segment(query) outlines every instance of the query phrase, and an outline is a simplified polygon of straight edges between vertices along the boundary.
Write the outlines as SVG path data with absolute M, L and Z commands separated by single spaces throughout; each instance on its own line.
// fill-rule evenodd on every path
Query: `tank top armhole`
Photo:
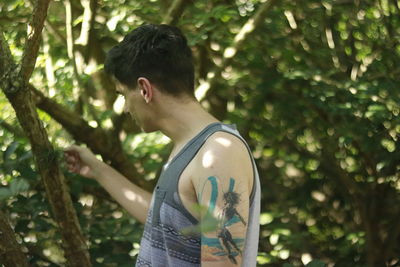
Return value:
M 240 140 L 244 144 L 246 148 L 252 163 L 253 181 L 251 192 L 249 198 L 250 206 L 253 204 L 256 191 L 257 183 L 257 172 L 255 162 L 250 149 L 247 143 L 236 129 L 235 125 L 230 125 L 220 124 L 219 127 L 211 132 L 205 133 L 206 137 L 201 144 L 192 155 L 191 160 L 198 154 L 204 144 L 214 133 L 221 132 L 225 132 L 234 136 Z M 174 202 L 176 206 L 187 218 L 190 221 L 194 224 L 196 224 L 199 222 L 189 211 L 184 205 L 180 196 L 179 191 L 179 180 L 177 178 L 175 186 L 176 197 Z M 183 169 L 178 173 L 179 177 L 183 173 L 184 169 Z M 212 125 L 215 127 L 216 125 Z

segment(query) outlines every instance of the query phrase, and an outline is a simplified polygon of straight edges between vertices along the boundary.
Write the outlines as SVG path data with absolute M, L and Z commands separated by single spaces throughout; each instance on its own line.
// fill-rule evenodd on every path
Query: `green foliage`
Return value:
M 14 179 L 10 182 L 9 187 L 4 188 L 0 188 L 0 201 L 3 201 L 8 198 L 16 195 L 29 189 L 29 185 L 25 180 L 21 179 Z
M 397 230 L 399 209 L 400 107 L 399 75 L 400 49 L 398 44 L 400 23 L 399 4 L 395 1 L 330 1 L 277 1 L 250 35 L 245 39 L 203 103 L 213 113 L 228 123 L 235 123 L 248 141 L 258 164 L 262 186 L 262 211 L 258 265 L 263 266 L 305 266 L 353 266 L 393 266 L 399 262 L 400 249 Z M 89 45 L 85 47 L 76 42 L 76 54 L 82 56 L 80 79 L 85 88 L 77 89 L 72 61 L 68 57 L 65 32 L 65 8 L 62 1 L 52 1 L 45 31 L 49 48 L 48 52 L 42 47 L 31 83 L 55 101 L 78 113 L 93 126 L 106 130 L 114 129 L 115 115 L 112 105 L 116 97 L 106 79 L 101 77 L 105 53 L 130 30 L 143 23 L 159 23 L 172 1 L 149 1 L 106 0 L 98 2 L 96 19 L 93 23 Z M 17 234 L 22 237 L 22 244 L 28 248 L 32 266 L 64 265 L 65 261 L 60 240 L 42 185 L 35 169 L 29 142 L 14 131 L 18 127 L 13 110 L 3 95 L 0 99 L 1 120 L 13 127 L 0 127 L 0 207 L 8 211 Z M 38 111 L 56 151 L 42 153 L 41 159 L 50 163 L 56 160 L 61 163 L 83 231 L 88 240 L 94 266 L 125 266 L 135 261 L 143 228 L 104 193 L 96 182 L 67 172 L 62 162 L 62 148 L 72 142 L 72 135 L 46 112 Z M 265 1 L 200 1 L 188 3 L 178 22 L 193 49 L 196 65 L 197 84 L 222 66 L 225 48 L 235 46 L 234 38 Z M 141 176 L 153 184 L 170 150 L 169 140 L 158 133 L 147 135 L 139 132 L 130 120 L 124 120 L 117 134 L 123 137 L 121 144 Z M 31 2 L 13 0 L 1 5 L 0 22 L 15 59 L 21 59 L 27 22 L 32 12 Z M 72 1 L 74 38 L 79 38 L 83 20 L 83 5 L 78 1 Z M 50 84 L 49 65 L 54 73 L 55 85 Z M 218 222 L 210 220 L 210 227 Z

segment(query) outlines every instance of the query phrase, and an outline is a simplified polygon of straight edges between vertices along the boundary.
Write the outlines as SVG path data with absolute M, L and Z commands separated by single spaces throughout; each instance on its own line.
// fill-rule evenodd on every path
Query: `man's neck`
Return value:
M 186 143 L 209 124 L 219 121 L 217 119 L 203 109 L 200 104 L 196 101 L 188 101 L 190 102 L 176 104 L 165 107 L 162 115 L 160 115 L 159 125 L 160 131 L 170 138 L 173 142 L 175 147 L 180 147 Z

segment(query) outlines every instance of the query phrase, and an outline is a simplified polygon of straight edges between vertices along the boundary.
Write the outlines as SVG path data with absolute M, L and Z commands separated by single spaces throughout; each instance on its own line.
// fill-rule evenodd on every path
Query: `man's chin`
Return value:
M 142 132 L 146 133 L 150 133 L 158 131 L 158 129 L 148 128 L 146 128 L 142 126 L 140 127 L 142 131 Z
M 138 125 L 142 132 L 147 133 L 149 133 L 157 131 L 158 129 L 155 128 L 148 125 L 143 124 L 138 122 L 137 120 L 136 123 Z
M 150 125 L 147 125 L 138 120 L 133 116 L 132 117 L 136 125 L 140 128 L 142 132 L 147 133 L 155 132 L 159 130 L 158 128 L 157 130 L 157 128 Z

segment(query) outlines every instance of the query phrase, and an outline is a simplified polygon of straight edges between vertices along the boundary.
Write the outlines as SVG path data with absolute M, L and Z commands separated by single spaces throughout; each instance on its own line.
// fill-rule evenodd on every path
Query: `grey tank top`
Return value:
M 186 144 L 176 156 L 166 165 L 163 168 L 157 184 L 154 190 L 146 221 L 143 235 L 141 241 L 139 254 L 136 263 L 136 267 L 167 267 L 192 267 L 201 265 L 201 238 L 200 234 L 188 234 L 185 230 L 195 226 L 199 223 L 187 210 L 183 205 L 178 194 L 178 186 L 179 178 L 186 167 L 196 155 L 209 136 L 218 131 L 233 134 L 243 141 L 247 148 L 252 161 L 254 177 L 253 188 L 250 197 L 250 204 L 248 225 L 243 251 L 242 266 L 251 267 L 256 266 L 256 262 L 259 234 L 260 196 L 261 198 L 259 177 L 255 163 L 248 145 L 238 132 L 235 125 L 230 125 L 217 122 L 209 125 L 200 132 Z

